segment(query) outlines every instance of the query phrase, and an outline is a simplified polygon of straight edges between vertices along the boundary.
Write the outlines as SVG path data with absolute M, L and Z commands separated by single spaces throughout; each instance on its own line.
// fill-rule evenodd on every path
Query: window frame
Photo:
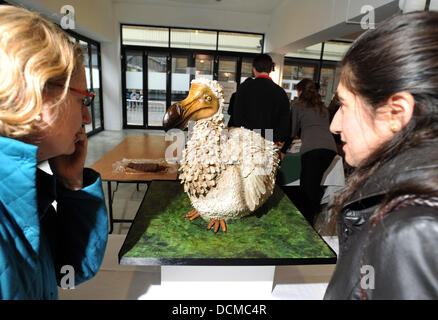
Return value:
M 127 26 L 151 28 L 168 28 L 168 47 L 152 47 L 155 48 L 163 48 L 161 49 L 167 48 L 174 49 L 197 50 L 207 50 L 209 49 L 197 48 L 191 48 L 171 47 L 171 29 L 182 30 L 196 30 L 212 32 L 216 32 L 216 49 L 211 51 L 218 51 L 219 41 L 219 33 L 221 32 L 226 33 L 245 34 L 262 36 L 261 47 L 260 52 L 250 52 L 254 54 L 259 54 L 263 53 L 264 49 L 265 39 L 265 34 L 263 33 L 248 32 L 242 31 L 236 31 L 217 29 L 202 28 L 186 27 L 176 27 L 156 25 L 147 25 L 128 23 L 120 23 L 120 40 L 121 46 L 127 46 L 144 47 L 146 46 L 124 45 L 123 42 L 123 26 Z M 221 50 L 221 52 L 247 53 L 246 52 L 238 51 Z
M 147 72 L 145 72 L 147 65 L 146 59 L 149 53 L 165 53 L 168 55 L 167 78 L 166 101 L 166 110 L 169 106 L 171 101 L 172 75 L 172 55 L 185 55 L 190 56 L 189 66 L 194 66 L 197 54 L 213 55 L 213 79 L 218 81 L 219 71 L 219 63 L 220 57 L 237 57 L 235 77 L 236 87 L 240 86 L 242 59 L 247 58 L 254 59 L 254 57 L 263 52 L 264 40 L 264 34 L 247 32 L 233 32 L 240 34 L 255 34 L 262 35 L 261 53 L 234 51 L 218 51 L 218 42 L 219 32 L 226 32 L 231 33 L 234 31 L 188 27 L 164 27 L 168 29 L 168 47 L 158 47 L 134 45 L 124 45 L 122 36 L 123 30 L 123 26 L 131 26 L 156 27 L 161 28 L 164 26 L 150 25 L 144 25 L 124 23 L 120 23 L 120 30 L 121 65 L 122 83 L 122 97 L 126 94 L 126 51 L 134 51 L 143 52 L 143 86 L 147 84 Z M 216 50 L 189 48 L 170 47 L 171 38 L 171 29 L 182 29 L 195 30 L 216 31 Z M 148 126 L 148 109 L 144 108 L 143 121 L 143 125 L 129 125 L 127 122 L 127 111 L 126 100 L 122 99 L 122 103 L 123 129 L 143 129 L 162 130 L 163 126 Z M 143 89 L 143 101 L 147 101 L 147 90 Z
M 87 133 L 88 138 L 89 137 L 100 132 L 104 130 L 104 118 L 103 97 L 102 74 L 101 51 L 101 47 L 99 42 L 77 33 L 71 30 L 64 30 L 68 35 L 76 39 L 76 42 L 82 41 L 87 43 L 87 52 L 83 53 L 88 55 L 88 66 L 90 73 L 90 85 L 92 90 L 95 91 L 93 85 L 93 74 L 92 55 L 91 44 L 95 45 L 97 49 L 97 53 L 99 76 L 99 85 L 100 83 L 99 98 L 100 120 L 100 127 L 96 129 L 96 122 L 94 108 L 91 108 L 92 130 Z

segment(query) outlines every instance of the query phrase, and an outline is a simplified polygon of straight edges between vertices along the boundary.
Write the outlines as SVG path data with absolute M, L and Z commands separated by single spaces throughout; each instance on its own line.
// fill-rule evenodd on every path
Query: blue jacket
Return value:
M 99 174 L 90 169 L 84 169 L 84 188 L 78 191 L 72 191 L 65 188 L 52 176 L 37 168 L 37 147 L 8 138 L 0 137 L 0 299 L 57 299 L 57 284 L 73 285 L 70 281 L 74 276 L 75 286 L 93 277 L 97 272 L 102 262 L 106 246 L 108 230 L 107 212 Z M 52 205 L 54 200 L 57 204 L 57 211 Z

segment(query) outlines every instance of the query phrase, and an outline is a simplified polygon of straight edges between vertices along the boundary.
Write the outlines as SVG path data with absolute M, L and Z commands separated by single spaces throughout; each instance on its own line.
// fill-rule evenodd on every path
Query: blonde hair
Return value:
M 46 89 L 48 84 L 53 83 L 61 84 L 64 88 L 62 93 L 57 102 L 51 105 L 54 109 L 54 114 L 58 117 L 60 108 L 56 108 L 66 97 L 71 78 L 77 68 L 83 62 L 83 54 L 80 45 L 72 43 L 64 32 L 54 24 L 43 18 L 37 14 L 24 9 L 10 6 L 0 5 L 0 135 L 13 138 L 25 137 L 35 133 L 37 129 L 36 123 L 46 99 L 47 93 Z

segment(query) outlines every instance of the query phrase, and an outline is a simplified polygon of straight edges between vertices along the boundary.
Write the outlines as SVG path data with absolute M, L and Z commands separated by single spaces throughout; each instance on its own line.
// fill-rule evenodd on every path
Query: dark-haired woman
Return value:
M 292 115 L 291 137 L 293 139 L 301 129 L 300 136 L 302 143 L 300 151 L 301 155 L 301 163 L 300 186 L 302 193 L 304 197 L 303 202 L 304 207 L 300 209 L 308 222 L 313 225 L 316 214 L 320 212 L 320 204 L 323 194 L 323 187 L 321 187 L 321 181 L 324 173 L 330 165 L 336 155 L 336 145 L 332 135 L 329 129 L 329 113 L 320 96 L 313 81 L 309 79 L 303 79 L 297 84 L 298 96 L 297 100 L 292 106 L 291 117 Z
M 325 299 L 438 299 L 438 94 L 438 38 L 436 34 L 438 27 L 438 12 L 422 12 L 393 17 L 361 36 L 351 47 L 343 59 L 341 78 L 337 91 L 342 104 L 331 124 L 331 132 L 340 134 L 343 141 L 346 161 L 355 168 L 343 193 L 335 199 L 334 210 L 338 215 L 339 255 L 336 268 L 325 295 Z

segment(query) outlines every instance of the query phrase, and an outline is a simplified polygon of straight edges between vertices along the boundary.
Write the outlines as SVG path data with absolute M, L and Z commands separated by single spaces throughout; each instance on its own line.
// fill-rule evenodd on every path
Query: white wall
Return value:
M 113 23 L 112 18 L 112 0 L 94 0 L 90 1 L 82 0 L 70 0 L 66 1 L 54 0 L 8 0 L 8 1 L 39 12 L 48 18 L 59 23 L 61 15 L 60 14 L 61 8 L 65 5 L 72 5 L 75 11 L 75 20 L 77 23 L 77 32 L 89 36 L 93 36 L 93 39 L 99 41 L 111 41 L 113 36 L 112 28 L 111 27 Z
M 361 8 L 365 5 L 370 5 L 375 8 L 377 13 L 376 20 L 378 21 L 393 13 L 393 8 L 398 9 L 398 1 L 388 0 L 317 0 L 303 1 L 285 0 L 272 13 L 270 26 L 265 36 L 265 51 L 281 53 L 285 54 L 310 45 L 356 32 L 362 30 L 359 23 L 354 24 L 346 23 L 346 19 L 360 22 Z M 382 8 L 391 3 L 395 3 L 390 9 L 383 12 Z M 383 14 L 378 14 L 381 10 Z
M 154 5 L 150 4 L 146 5 L 134 3 L 119 3 L 115 2 L 114 5 L 115 18 L 120 22 L 124 23 L 145 24 L 163 26 L 168 26 L 196 28 L 214 29 L 234 31 L 243 31 L 259 33 L 265 33 L 269 26 L 270 20 L 270 14 L 245 13 L 215 10 L 200 8 L 195 9 L 181 6 L 177 7 L 164 6 Z

